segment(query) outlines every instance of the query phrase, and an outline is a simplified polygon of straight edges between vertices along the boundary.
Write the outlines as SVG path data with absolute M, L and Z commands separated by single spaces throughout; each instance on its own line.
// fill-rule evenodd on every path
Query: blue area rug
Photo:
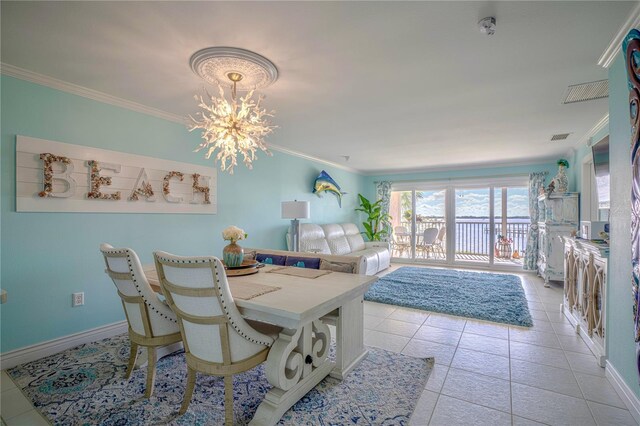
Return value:
M 533 325 L 525 294 L 519 277 L 513 275 L 486 273 L 458 270 L 410 267 L 403 267 L 382 277 L 369 290 L 365 295 L 365 300 L 484 320 L 529 327 Z
M 222 377 L 199 375 L 191 404 L 186 414 L 180 417 L 176 414 L 182 401 L 186 379 L 186 366 L 183 352 L 164 357 L 157 364 L 156 384 L 153 396 L 149 399 L 144 398 L 146 368 L 135 370 L 130 382 L 124 379 L 129 351 L 129 340 L 126 334 L 73 348 L 61 353 L 10 369 L 8 373 L 40 412 L 55 425 L 224 425 L 224 385 Z M 433 367 L 433 358 L 426 359 L 414 358 L 370 347 L 368 357 L 343 381 L 328 377 L 308 393 L 285 414 L 279 424 L 292 425 L 395 425 L 407 424 Z M 263 364 L 247 372 L 234 376 L 234 425 L 246 425 L 252 418 L 258 406 L 271 386 L 265 378 Z

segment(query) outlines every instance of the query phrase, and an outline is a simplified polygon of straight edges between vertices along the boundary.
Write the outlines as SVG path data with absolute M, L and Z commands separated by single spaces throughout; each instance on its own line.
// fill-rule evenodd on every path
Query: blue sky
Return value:
M 489 189 L 474 189 L 472 190 L 456 190 L 456 217 L 464 216 L 489 217 Z M 417 204 L 417 213 L 426 216 L 444 216 L 445 196 L 445 190 L 438 191 L 422 191 L 423 198 L 416 200 Z M 528 205 L 528 192 L 527 188 L 508 188 L 507 193 L 507 216 L 529 216 Z M 496 214 L 500 216 L 501 208 L 501 190 L 496 190 L 495 210 Z

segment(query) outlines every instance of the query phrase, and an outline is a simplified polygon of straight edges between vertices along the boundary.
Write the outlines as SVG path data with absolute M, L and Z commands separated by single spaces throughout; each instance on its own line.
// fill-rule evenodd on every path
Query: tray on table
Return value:
M 236 267 L 229 267 L 225 265 L 225 269 L 227 277 L 239 276 L 250 275 L 259 272 L 261 264 L 255 260 L 248 259 L 243 261 L 241 265 Z

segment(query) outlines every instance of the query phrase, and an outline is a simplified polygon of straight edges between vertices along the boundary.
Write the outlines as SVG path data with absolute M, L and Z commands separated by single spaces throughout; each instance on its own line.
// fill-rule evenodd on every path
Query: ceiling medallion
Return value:
M 268 59 L 256 53 L 244 49 L 229 47 L 209 47 L 195 52 L 190 59 L 190 66 L 194 73 L 211 84 L 228 81 L 228 73 L 234 72 L 243 75 L 242 81 L 237 82 L 237 88 L 242 91 L 254 89 L 264 89 L 276 81 L 278 77 L 278 71 L 275 65 Z
M 195 150 L 196 152 L 206 148 L 207 152 L 205 156 L 208 160 L 217 150 L 216 161 L 220 161 L 220 169 L 232 174 L 239 154 L 243 154 L 243 161 L 247 168 L 252 169 L 252 163 L 256 159 L 256 151 L 260 150 L 271 156 L 264 139 L 277 127 L 268 122 L 268 117 L 273 117 L 274 112 L 262 108 L 263 94 L 253 99 L 254 89 L 267 87 L 277 79 L 278 73 L 274 64 L 267 59 L 255 53 L 246 50 L 226 47 L 215 47 L 200 50 L 191 56 L 190 63 L 192 70 L 207 82 L 218 85 L 219 91 L 217 98 L 207 92 L 205 97 L 197 95 L 195 97 L 201 110 L 196 114 L 196 118 L 190 116 L 189 132 L 201 128 L 203 141 Z M 231 82 L 231 99 L 227 100 L 221 82 Z M 244 97 L 237 97 L 237 90 L 250 90 Z

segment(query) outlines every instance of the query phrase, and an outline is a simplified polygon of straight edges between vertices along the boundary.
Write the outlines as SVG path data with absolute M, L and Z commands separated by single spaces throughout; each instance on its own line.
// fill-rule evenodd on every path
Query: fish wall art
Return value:
M 346 194 L 346 192 L 342 192 L 340 187 L 326 171 L 322 170 L 321 172 L 315 180 L 314 187 L 312 192 L 320 197 L 323 192 L 328 192 L 333 194 L 337 197 L 339 206 L 341 207 L 342 196 Z

